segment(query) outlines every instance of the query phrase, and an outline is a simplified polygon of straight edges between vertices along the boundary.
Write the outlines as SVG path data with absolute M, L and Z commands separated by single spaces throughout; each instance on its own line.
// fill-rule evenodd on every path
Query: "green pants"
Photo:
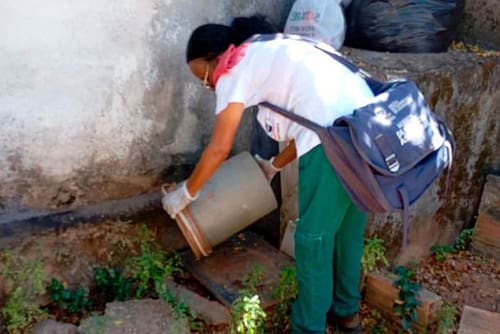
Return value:
M 322 145 L 316 147 L 299 159 L 299 218 L 295 233 L 295 251 L 298 285 L 298 296 L 292 307 L 292 333 L 325 333 L 326 325 L 326 317 L 329 310 L 335 315 L 341 317 L 349 316 L 359 311 L 360 292 L 359 287 L 364 235 L 367 214 L 357 209 L 342 186 L 324 153 Z

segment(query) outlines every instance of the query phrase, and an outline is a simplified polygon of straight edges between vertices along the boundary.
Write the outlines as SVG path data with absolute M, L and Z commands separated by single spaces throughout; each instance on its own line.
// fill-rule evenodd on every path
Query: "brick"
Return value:
M 485 334 L 498 333 L 500 328 L 500 313 L 492 312 L 476 308 L 466 305 L 463 310 L 459 327 L 458 334 Z
M 482 195 L 479 210 L 478 218 L 476 222 L 475 232 L 473 236 L 472 247 L 475 252 L 480 254 L 494 257 L 498 260 L 500 260 L 500 177 L 489 175 Z
M 198 294 L 181 286 L 170 280 L 167 280 L 167 285 L 175 297 L 179 300 L 184 302 L 194 314 L 208 324 L 217 325 L 229 324 L 231 320 L 231 316 L 229 310 L 224 306 L 218 302 L 209 300 Z
M 367 278 L 366 296 L 365 297 L 367 303 L 376 308 L 386 317 L 395 321 L 399 321 L 399 317 L 394 313 L 393 308 L 394 302 L 398 296 L 398 289 L 393 286 L 394 280 L 387 277 L 383 274 L 374 273 L 370 273 Z M 436 314 L 442 304 L 442 298 L 439 296 L 425 289 L 422 289 L 419 294 L 419 298 L 423 305 L 417 308 L 418 319 L 416 328 L 425 328 L 430 324 L 437 320 Z

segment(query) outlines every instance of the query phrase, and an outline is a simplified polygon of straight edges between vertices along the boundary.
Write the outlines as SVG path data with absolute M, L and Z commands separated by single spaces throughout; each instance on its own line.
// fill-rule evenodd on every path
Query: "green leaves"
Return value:
M 154 291 L 154 282 L 160 282 L 175 275 L 183 273 L 180 256 L 176 254 L 170 257 L 164 252 L 160 250 L 158 246 L 150 242 L 144 241 L 141 245 L 141 255 L 130 258 L 127 264 L 127 272 L 130 274 L 131 278 L 137 282 L 135 296 L 139 298 L 147 295 L 150 291 Z
M 418 295 L 421 289 L 421 285 L 414 281 L 415 279 L 415 273 L 403 266 L 399 266 L 395 269 L 395 273 L 398 275 L 398 279 L 394 281 L 393 286 L 399 289 L 398 299 L 395 300 L 393 308 L 394 312 L 401 317 L 401 324 L 404 330 L 412 330 L 412 324 L 418 320 L 417 307 L 422 305 L 421 301 L 418 299 Z
M 87 312 L 90 306 L 89 291 L 87 288 L 69 289 L 65 288 L 63 284 L 59 281 L 57 279 L 53 278 L 48 288 L 49 294 L 49 298 L 55 303 L 62 309 L 66 310 L 72 313 L 83 313 Z
M 370 239 L 365 239 L 365 243 L 363 251 L 362 262 L 362 269 L 365 276 L 369 273 L 375 270 L 380 265 L 388 266 L 389 262 L 385 256 L 385 252 L 386 250 L 382 239 L 377 238 L 377 236 L 375 236 Z
M 123 270 L 119 268 L 114 268 L 110 269 L 98 267 L 94 269 L 95 271 L 95 278 L 97 287 L 101 289 L 104 293 L 106 301 L 124 301 L 130 299 L 132 292 L 132 280 L 124 276 Z
M 232 303 L 232 315 L 235 326 L 236 332 L 242 334 L 264 334 L 266 313 L 261 309 L 259 296 L 257 294 L 252 296 L 241 295 Z
M 239 295 L 234 301 L 232 305 L 231 312 L 233 323 L 231 329 L 231 333 L 250 334 L 263 334 L 265 329 L 265 322 L 266 314 L 260 305 L 260 300 L 257 293 L 258 287 L 262 282 L 266 275 L 264 267 L 257 263 L 248 273 L 246 273 L 242 281 L 243 286 L 239 293 Z
M 39 309 L 37 298 L 45 293 L 45 286 L 47 275 L 43 267 L 43 261 L 36 259 L 34 260 L 23 257 L 16 253 L 10 250 L 6 250 L 0 253 L 0 275 L 4 278 L 6 285 L 8 297 L 7 301 L 4 307 L 1 311 L 6 323 L 8 329 L 10 333 L 21 333 L 30 325 L 36 321 L 46 317 L 46 313 Z

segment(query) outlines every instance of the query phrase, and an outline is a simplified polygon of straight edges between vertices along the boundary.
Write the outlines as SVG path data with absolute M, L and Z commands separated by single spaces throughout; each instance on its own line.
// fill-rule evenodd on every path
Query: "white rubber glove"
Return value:
M 173 191 L 167 193 L 167 192 L 163 191 L 162 205 L 164 210 L 169 214 L 172 219 L 175 219 L 176 215 L 186 207 L 193 201 L 197 199 L 199 194 L 192 196 L 189 192 L 187 188 L 186 182 L 183 182 L 182 185 Z
M 258 154 L 254 156 L 254 157 L 256 161 L 268 180 L 270 182 L 277 173 L 283 169 L 281 168 L 276 167 L 271 163 L 274 161 L 274 157 L 268 160 L 261 158 Z

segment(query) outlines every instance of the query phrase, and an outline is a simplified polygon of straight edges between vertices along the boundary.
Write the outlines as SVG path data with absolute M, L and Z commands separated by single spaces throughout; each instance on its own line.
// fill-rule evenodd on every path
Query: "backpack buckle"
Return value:
M 389 170 L 390 171 L 394 173 L 398 172 L 400 168 L 400 166 L 399 162 L 396 158 L 396 156 L 393 152 L 392 154 L 385 158 L 385 162 Z

